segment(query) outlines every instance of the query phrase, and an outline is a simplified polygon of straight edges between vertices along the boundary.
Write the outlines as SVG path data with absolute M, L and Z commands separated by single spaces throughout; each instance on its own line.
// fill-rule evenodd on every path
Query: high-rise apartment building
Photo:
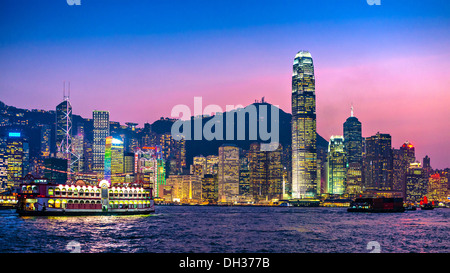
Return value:
M 104 173 L 104 167 L 106 138 L 110 135 L 109 124 L 109 111 L 93 111 L 93 159 L 92 168 L 94 172 L 100 173 Z
M 218 194 L 219 202 L 234 202 L 239 194 L 239 174 L 240 162 L 239 158 L 240 150 L 237 146 L 229 144 L 231 145 L 222 145 L 219 149 L 218 177 Z
M 314 197 L 317 193 L 317 162 L 316 139 L 316 109 L 315 86 L 314 67 L 312 58 L 310 53 L 306 51 L 301 51 L 296 54 L 293 65 L 292 86 L 292 198 Z

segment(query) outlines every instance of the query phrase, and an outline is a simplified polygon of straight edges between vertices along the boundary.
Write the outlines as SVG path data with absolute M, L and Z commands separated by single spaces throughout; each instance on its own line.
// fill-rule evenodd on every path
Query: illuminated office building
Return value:
M 51 150 L 51 127 L 48 125 L 41 124 L 39 125 L 40 129 L 40 155 L 42 158 L 46 158 L 50 156 Z
M 365 189 L 363 184 L 362 177 L 362 164 L 357 162 L 351 162 L 353 163 L 349 163 L 347 170 L 346 179 L 346 193 L 349 194 L 353 195 L 357 195 L 361 194 L 364 190 Z
M 23 137 L 22 133 L 18 132 L 9 132 L 6 141 L 7 172 L 8 181 L 6 186 L 10 188 L 18 187 L 21 182 L 21 178 L 22 178 L 28 173 L 29 159 L 29 147 L 27 139 Z
M 124 148 L 123 141 L 110 136 L 106 138 L 105 157 L 105 174 L 104 179 L 110 181 L 112 185 L 116 185 L 120 184 L 124 182 Z
M 437 172 L 429 176 L 428 180 L 427 195 L 428 199 L 433 201 L 444 202 L 448 202 L 448 198 L 450 195 L 450 191 L 448 183 L 448 178 L 442 173 Z
M 346 168 L 347 162 L 345 153 L 344 148 L 344 138 L 341 136 L 331 136 L 329 143 L 327 165 L 328 163 L 328 177 L 327 181 L 328 181 L 327 187 L 328 193 L 333 194 L 344 194 L 345 190 L 345 183 L 347 170 Z
M 393 166 L 392 185 L 392 189 L 398 191 L 404 192 L 406 179 L 406 173 L 411 163 L 415 163 L 415 149 L 413 145 L 407 141 L 398 149 L 393 148 L 392 153 Z
M 293 65 L 292 86 L 292 198 L 296 198 L 315 197 L 317 193 L 317 161 L 316 138 L 316 109 L 315 86 L 314 67 L 312 58 L 310 53 L 306 51 L 301 51 L 296 54 Z
M 366 189 L 375 190 L 392 190 L 392 179 L 393 175 L 392 156 L 391 135 L 387 134 L 380 134 L 379 131 L 376 135 L 365 138 L 364 174 L 364 176 Z
M 72 107 L 68 98 L 65 96 L 63 102 L 56 106 L 56 157 L 61 158 L 70 159 L 71 148 L 72 142 Z
M 93 111 L 93 160 L 92 167 L 93 171 L 99 173 L 103 173 L 105 164 L 104 159 L 105 161 L 105 156 L 106 138 L 110 135 L 109 124 L 109 111 Z
M 424 171 L 421 167 L 419 163 L 412 163 L 407 170 L 406 174 L 405 197 L 405 203 L 412 204 L 419 204 L 420 202 L 427 193 L 428 183 L 428 179 L 424 177 Z
M 218 200 L 218 190 L 217 175 L 207 174 L 205 174 L 202 179 L 202 200 L 204 203 L 213 204 L 217 204 Z
M 172 201 L 184 203 L 202 203 L 202 177 L 195 175 L 169 175 L 166 181 L 166 186 L 172 186 Z
M 0 190 L 3 190 L 7 188 L 8 182 L 8 171 L 7 148 L 5 139 L 1 138 L 0 139 Z
M 351 115 L 346 121 L 343 126 L 344 149 L 347 159 L 347 163 L 351 163 L 356 162 L 362 164 L 362 129 L 361 123 L 353 114 L 353 106 L 351 109 Z
M 282 199 L 283 167 L 281 163 L 282 153 L 281 145 L 276 151 L 261 151 L 260 143 L 253 143 L 250 145 L 249 158 L 250 182 L 250 192 L 255 201 L 255 202 L 262 201 L 269 201 L 273 199 Z
M 206 157 L 206 174 L 211 174 L 216 175 L 218 174 L 218 170 L 219 158 L 217 155 L 210 155 Z
M 229 145 L 222 145 L 219 149 L 218 179 L 218 192 L 219 202 L 232 202 L 236 200 L 239 193 L 239 171 L 240 163 L 239 159 L 240 149 L 236 146 L 231 144 Z
M 239 195 L 242 197 L 250 197 L 251 194 L 250 189 L 250 178 L 249 157 L 249 151 L 243 150 L 240 156 L 240 162 L 239 183 Z
M 202 173 L 206 173 L 207 159 L 207 158 L 202 155 L 198 155 L 200 156 L 195 156 L 193 159 L 193 165 L 200 165 L 202 169 Z
M 135 164 L 135 168 L 134 172 L 136 176 L 136 180 L 143 183 L 145 187 L 153 188 L 153 193 L 155 197 L 161 192 L 162 186 L 166 185 L 166 181 L 165 177 L 166 175 L 164 158 L 161 146 L 157 145 L 158 146 L 143 147 L 139 149 L 135 152 L 135 157 L 134 162 Z

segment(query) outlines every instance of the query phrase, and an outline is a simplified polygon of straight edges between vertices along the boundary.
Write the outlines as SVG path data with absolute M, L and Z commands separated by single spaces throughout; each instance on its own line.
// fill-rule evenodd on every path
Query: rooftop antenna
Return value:
M 353 111 L 353 104 L 351 104 L 351 117 L 353 117 L 354 116 Z

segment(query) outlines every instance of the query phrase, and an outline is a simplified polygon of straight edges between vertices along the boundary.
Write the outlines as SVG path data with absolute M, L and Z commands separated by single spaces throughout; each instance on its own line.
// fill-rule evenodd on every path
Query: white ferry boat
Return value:
M 36 181 L 25 183 L 20 185 L 20 191 L 18 195 L 17 213 L 22 216 L 49 216 L 94 215 L 124 215 L 149 214 L 155 211 L 152 189 L 140 187 L 111 187 L 109 182 L 106 180 L 101 181 L 98 186 L 72 185 L 59 185 L 50 183 L 46 181 L 40 182 Z

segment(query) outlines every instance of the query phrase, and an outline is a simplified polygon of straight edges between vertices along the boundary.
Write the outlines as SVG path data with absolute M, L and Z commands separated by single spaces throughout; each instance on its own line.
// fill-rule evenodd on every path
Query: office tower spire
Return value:
M 301 51 L 296 54 L 293 65 L 292 86 L 292 198 L 314 197 L 317 193 L 317 161 L 316 138 L 316 117 L 315 86 L 314 67 L 312 58 L 310 53 L 306 51 Z

